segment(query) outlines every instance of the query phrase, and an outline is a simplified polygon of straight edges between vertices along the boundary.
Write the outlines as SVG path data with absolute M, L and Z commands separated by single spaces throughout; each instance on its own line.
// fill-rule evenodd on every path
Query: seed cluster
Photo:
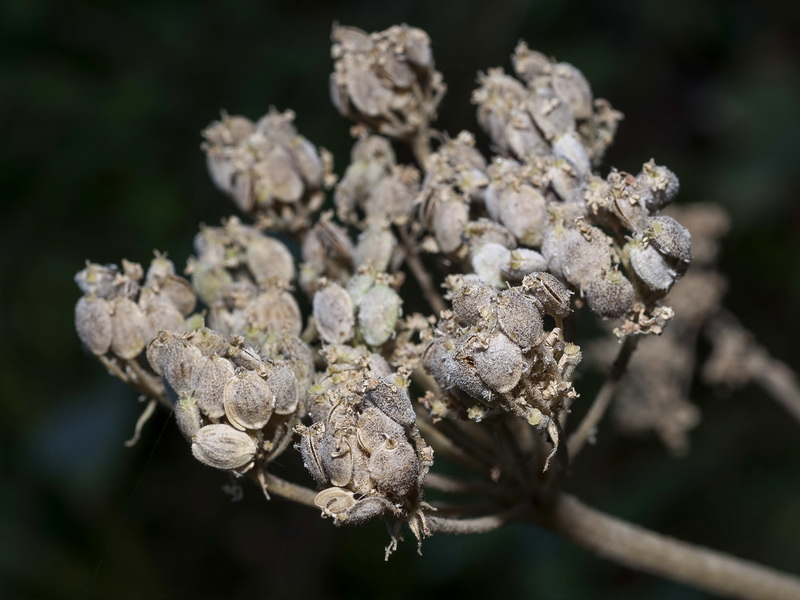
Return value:
M 521 284 L 498 292 L 492 286 L 473 275 L 451 279 L 453 310 L 443 314 L 424 356 L 425 364 L 445 394 L 431 410 L 439 414 L 449 412 L 478 421 L 502 412 L 510 412 L 541 428 L 545 428 L 567 408 L 576 394 L 570 382 L 573 371 L 581 359 L 580 349 L 575 345 L 564 341 L 559 328 L 547 332 L 544 326 L 544 316 L 548 315 L 558 322 L 569 312 L 569 290 L 549 273 L 534 273 L 526 276 Z
M 331 173 L 332 159 L 327 151 L 318 148 L 298 132 L 292 123 L 295 116 L 291 111 L 280 113 L 274 109 L 255 123 L 245 117 L 223 115 L 222 119 L 211 124 L 203 133 L 206 142 L 203 146 L 207 156 L 208 166 L 212 179 L 219 189 L 231 196 L 238 208 L 244 212 L 258 217 L 264 225 L 274 229 L 296 231 L 309 225 L 311 217 L 324 202 L 324 190 L 334 182 Z
M 156 254 L 145 276 L 141 265 L 123 260 L 121 269 L 115 265 L 102 265 L 90 263 L 74 279 L 84 294 L 75 307 L 75 321 L 78 334 L 82 342 L 97 356 L 110 354 L 119 359 L 130 360 L 139 356 L 147 343 L 162 329 L 177 331 L 186 330 L 185 318 L 194 310 L 196 301 L 194 292 L 189 282 L 175 274 L 174 265 L 166 257 Z
M 322 490 L 315 501 L 324 514 L 335 518 L 337 522 L 355 524 L 385 513 L 407 518 L 418 510 L 421 499 L 421 482 L 432 460 L 432 452 L 422 439 L 415 425 L 415 414 L 407 389 L 408 383 L 403 376 L 395 372 L 381 356 L 362 349 L 334 344 L 326 348 L 328 366 L 311 391 L 309 400 L 312 426 L 299 428 L 302 435 L 300 449 L 306 466 Z
M 192 444 L 192 453 L 200 462 L 216 468 L 242 473 L 259 462 L 265 464 L 281 453 L 291 442 L 293 428 L 304 413 L 313 365 L 310 355 L 304 356 L 295 354 L 296 345 L 274 345 L 266 349 L 248 344 L 240 337 L 226 337 L 211 329 L 203 328 L 188 333 L 162 332 L 147 346 L 147 358 L 154 371 L 163 378 L 175 400 L 174 408 L 176 421 L 182 433 Z
M 429 36 L 419 29 L 403 25 L 392 27 L 384 31 L 370 34 L 354 27 L 334 26 L 332 34 L 332 56 L 335 62 L 330 84 L 332 102 L 340 113 L 379 133 L 401 139 L 408 139 L 434 119 L 437 107 L 445 90 L 441 74 L 435 70 Z

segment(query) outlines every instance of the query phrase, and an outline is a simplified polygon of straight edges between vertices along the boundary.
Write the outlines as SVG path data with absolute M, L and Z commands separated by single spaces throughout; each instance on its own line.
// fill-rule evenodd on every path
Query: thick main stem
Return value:
M 562 494 L 557 501 L 552 512 L 543 519 L 542 524 L 601 556 L 626 566 L 687 584 L 709 592 L 735 598 L 758 600 L 768 599 L 787 600 L 800 598 L 800 579 L 754 563 L 653 532 L 603 513 L 584 504 L 573 496 Z

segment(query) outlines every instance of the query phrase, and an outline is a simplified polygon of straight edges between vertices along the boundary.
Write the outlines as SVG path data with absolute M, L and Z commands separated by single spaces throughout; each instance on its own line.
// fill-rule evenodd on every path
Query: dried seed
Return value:
M 542 318 L 534 300 L 519 289 L 508 289 L 499 293 L 496 312 L 499 326 L 509 339 L 523 349 L 529 348 L 541 343 L 545 337 Z
M 402 302 L 398 294 L 390 286 L 383 284 L 379 284 L 374 286 L 364 295 L 359 304 L 358 315 L 358 322 L 360 331 L 366 343 L 374 347 L 382 345 L 394 334 L 397 322 L 401 314 L 401 306 Z
M 522 375 L 523 365 L 523 360 L 520 348 L 505 335 L 501 333 L 494 333 L 488 337 L 486 349 L 479 347 L 474 349 L 472 354 L 478 374 L 483 381 L 494 390 L 500 393 L 507 393 L 517 385 Z
M 226 424 L 212 424 L 201 428 L 194 437 L 192 445 L 192 452 L 196 459 L 209 466 L 220 469 L 229 470 L 240 468 L 248 464 L 254 457 L 257 449 L 254 441 L 248 434 L 237 430 Z
M 296 376 L 289 363 L 278 363 L 269 365 L 266 369 L 266 378 L 271 394 L 270 401 L 275 414 L 286 415 L 294 413 L 298 407 L 299 399 L 299 393 Z
M 546 272 L 537 272 L 526 276 L 523 280 L 522 284 L 522 288 L 533 296 L 543 308 L 544 312 L 555 318 L 561 318 L 567 316 L 571 310 L 570 305 L 570 299 L 572 292 L 557 278 L 551 274 Z
M 272 402 L 273 396 L 269 386 L 265 380 L 254 371 L 246 371 L 229 379 L 225 385 L 223 393 L 223 403 L 225 414 L 232 426 L 242 430 L 248 429 L 257 430 L 265 426 L 272 415 Z
M 467 325 L 477 325 L 494 315 L 494 304 L 498 298 L 494 288 L 483 281 L 473 283 L 464 283 L 453 295 L 452 304 L 454 312 L 459 320 Z
M 144 339 L 147 334 L 147 322 L 144 314 L 138 305 L 126 297 L 117 297 L 111 302 L 112 313 L 111 318 L 113 330 L 111 344 L 111 350 L 117 356 L 124 359 L 133 359 L 140 354 L 149 340 Z
M 259 236 L 246 241 L 246 261 L 248 268 L 259 285 L 263 287 L 271 281 L 278 281 L 282 285 L 289 285 L 295 279 L 295 267 L 293 257 L 285 245 L 273 238 Z
M 190 385 L 199 406 L 203 413 L 210 418 L 215 419 L 222 417 L 225 413 L 223 402 L 223 395 L 226 384 L 235 374 L 232 363 L 228 360 L 215 355 L 204 357 L 197 361 L 193 367 Z
M 113 335 L 112 312 L 111 305 L 106 300 L 92 296 L 82 296 L 75 306 L 75 325 L 79 337 L 92 353 L 99 356 L 105 354 L 110 348 Z
M 370 457 L 368 463 L 368 469 L 377 489 L 382 492 L 399 498 L 409 493 L 417 484 L 419 473 L 419 463 L 415 452 L 410 444 L 404 439 L 393 447 L 384 447 L 374 452 Z
M 201 414 L 195 398 L 189 396 L 178 399 L 174 406 L 174 414 L 177 425 L 180 431 L 186 439 L 191 441 L 203 426 Z
M 330 343 L 343 343 L 351 339 L 353 335 L 355 322 L 353 311 L 353 305 L 350 297 L 346 290 L 336 283 L 331 283 L 316 293 L 313 300 L 313 313 L 319 334 L 323 341 Z
M 415 424 L 416 415 L 406 388 L 398 384 L 390 378 L 385 378 L 380 380 L 374 388 L 366 392 L 364 398 L 365 402 L 371 403 L 395 422 L 404 427 L 410 427 Z

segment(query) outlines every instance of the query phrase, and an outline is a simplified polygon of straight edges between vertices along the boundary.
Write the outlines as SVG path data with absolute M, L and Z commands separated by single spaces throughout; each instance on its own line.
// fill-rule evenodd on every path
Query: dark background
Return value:
M 158 1 L 68 2 L 5 0 L 0 6 L 0 266 L 0 341 L 0 446 L 3 480 L 0 496 L 0 597 L 370 597 L 705 598 L 700 592 L 614 566 L 530 526 L 511 526 L 495 533 L 461 538 L 438 536 L 425 542 L 421 558 L 408 540 L 387 564 L 382 561 L 387 532 L 377 523 L 355 530 L 338 530 L 311 510 L 278 500 L 268 504 L 251 485 L 238 505 L 220 491 L 227 478 L 197 463 L 165 414 L 154 418 L 137 448 L 124 448 L 138 413 L 135 396 L 82 350 L 72 327 L 72 307 L 80 294 L 71 279 L 87 257 L 98 262 L 147 261 L 156 247 L 183 265 L 199 222 L 217 223 L 234 209 L 213 187 L 206 174 L 198 132 L 223 109 L 257 118 L 270 106 L 295 109 L 301 133 L 334 152 L 338 174 L 346 167 L 350 144 L 348 126 L 328 103 L 329 35 L 333 20 L 375 31 L 400 21 L 427 29 L 434 42 L 434 55 L 449 86 L 438 125 L 451 133 L 477 128 L 469 99 L 477 70 L 504 65 L 518 40 L 582 68 L 596 93 L 627 115 L 605 164 L 636 172 L 651 156 L 680 174 L 683 200 L 721 203 L 733 214 L 733 230 L 725 245 L 724 267 L 732 279 L 727 304 L 778 358 L 799 367 L 800 216 L 798 167 L 800 163 L 798 2 L 685 0 L 650 2 L 395 1 L 193 2 Z M 750 387 L 733 394 L 696 390 L 704 415 L 686 459 L 671 458 L 655 439 L 632 440 L 603 429 L 599 445 L 577 463 L 569 486 L 593 506 L 655 529 L 798 573 L 800 564 L 800 426 L 757 389 Z M 280 468 L 303 478 L 289 453 Z

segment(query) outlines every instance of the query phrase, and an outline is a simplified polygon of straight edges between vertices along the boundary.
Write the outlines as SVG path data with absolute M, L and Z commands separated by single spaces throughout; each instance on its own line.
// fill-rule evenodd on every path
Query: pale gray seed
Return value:
M 529 246 L 540 246 L 542 242 L 543 232 L 548 219 L 546 203 L 544 196 L 538 190 L 524 183 L 516 190 L 510 187 L 497 196 L 498 212 L 498 217 L 501 223 L 507 227 L 520 243 Z
M 194 397 L 180 397 L 174 406 L 174 412 L 176 423 L 180 431 L 185 438 L 190 441 L 199 432 L 203 425 L 200 410 Z
M 203 262 L 194 262 L 192 265 L 192 285 L 200 298 L 206 305 L 211 306 L 216 302 L 226 288 L 233 283 L 233 277 L 222 265 L 210 265 Z
M 570 305 L 570 301 L 572 293 L 560 280 L 551 274 L 546 272 L 531 273 L 523 279 L 522 287 L 536 299 L 543 308 L 544 312 L 555 318 L 562 318 L 568 315 L 571 310 Z
M 337 26 L 333 27 L 332 36 L 332 40 L 337 43 L 341 44 L 345 51 L 354 52 L 368 52 L 374 47 L 369 34 L 358 28 L 350 26 Z
M 519 382 L 523 369 L 523 358 L 519 347 L 515 344 L 505 335 L 498 332 L 489 336 L 486 348 L 475 347 L 472 354 L 479 377 L 491 388 L 500 393 L 506 393 L 513 389 Z
M 328 481 L 327 476 L 324 471 L 318 455 L 321 436 L 320 429 L 313 426 L 302 435 L 299 448 L 302 456 L 304 465 L 319 486 L 325 485 Z
M 475 366 L 474 359 L 469 360 L 455 356 L 453 352 L 446 352 L 444 359 L 445 381 L 440 383 L 445 389 L 450 389 L 456 387 L 474 398 L 482 400 L 489 400 L 492 396 L 492 392 L 480 376 Z
M 554 155 L 566 159 L 574 168 L 578 176 L 581 180 L 591 175 L 592 170 L 591 163 L 588 153 L 577 132 L 570 131 L 555 138 L 552 144 L 552 151 Z
M 528 248 L 518 248 L 510 251 L 508 263 L 501 266 L 501 273 L 505 278 L 515 282 L 521 280 L 527 275 L 531 273 L 540 271 L 546 268 L 547 262 L 541 253 Z
M 397 322 L 401 314 L 401 306 L 402 302 L 397 292 L 387 285 L 379 284 L 374 286 L 364 295 L 359 304 L 358 313 L 358 324 L 362 337 L 367 344 L 374 347 L 383 345 L 394 334 Z
M 272 395 L 271 398 L 271 405 L 275 413 L 281 415 L 286 415 L 294 413 L 298 407 L 299 399 L 299 394 L 297 378 L 294 371 L 291 367 L 291 363 L 281 362 L 268 365 L 266 369 L 266 380 Z
M 501 329 L 509 339 L 523 349 L 528 349 L 541 343 L 545 337 L 542 318 L 534 300 L 519 289 L 510 289 L 499 292 L 496 312 L 498 323 Z
M 332 428 L 326 428 L 320 444 L 318 456 L 329 481 L 333 486 L 348 486 L 353 476 L 353 448 L 346 436 L 336 436 Z
M 359 237 L 357 245 L 355 249 L 354 260 L 356 267 L 370 267 L 376 271 L 386 271 L 392 258 L 397 242 L 390 229 L 382 224 L 370 225 Z
M 125 297 L 117 297 L 111 303 L 112 313 L 111 320 L 113 330 L 111 344 L 111 350 L 118 357 L 124 359 L 132 359 L 140 354 L 149 340 L 144 339 L 147 334 L 147 322 L 144 314 L 136 303 Z
M 344 343 L 352 338 L 355 324 L 354 309 L 350 296 L 345 289 L 335 283 L 331 283 L 316 293 L 313 300 L 313 313 L 319 334 L 323 341 L 330 343 Z
M 627 245 L 628 249 L 631 267 L 639 279 L 652 291 L 663 292 L 668 290 L 676 280 L 679 274 L 667 262 L 654 246 L 638 240 L 634 240 Z
M 293 295 L 284 290 L 278 289 L 270 289 L 259 294 L 249 305 L 247 312 L 247 320 L 250 326 L 263 332 L 280 332 L 298 336 L 302 330 L 302 316 L 296 300 Z
M 635 292 L 630 282 L 618 271 L 612 271 L 606 276 L 591 282 L 584 292 L 590 309 L 596 314 L 604 318 L 617 318 L 622 316 L 631 309 L 635 296 Z
M 254 165 L 253 170 L 257 177 L 257 186 L 263 190 L 263 198 L 274 198 L 289 203 L 298 201 L 302 196 L 304 189 L 303 180 L 294 168 L 288 151 L 283 148 L 276 146 L 271 149 L 262 160 Z
M 92 296 L 82 296 L 75 306 L 75 325 L 79 337 L 92 353 L 99 356 L 105 354 L 110 348 L 113 335 L 112 312 L 111 306 L 108 301 Z
M 551 141 L 575 129 L 574 118 L 568 104 L 560 99 L 552 90 L 545 88 L 538 88 L 536 97 L 528 107 L 537 126 L 542 132 L 545 138 Z
M 592 93 L 589 83 L 580 70 L 568 63 L 562 63 L 555 64 L 552 70 L 552 85 L 557 95 L 568 104 L 575 119 L 590 119 L 593 113 L 592 98 Z
M 392 92 L 383 86 L 376 74 L 365 64 L 352 64 L 347 73 L 346 85 L 350 100 L 359 111 L 367 116 L 376 117 L 387 113 L 393 97 Z
M 501 271 L 504 265 L 508 263 L 510 259 L 510 250 L 505 246 L 495 243 L 489 243 L 481 245 L 476 251 L 471 254 L 471 262 L 473 270 L 481 279 L 497 288 L 503 287 L 504 283 Z
M 453 253 L 462 245 L 462 235 L 466 228 L 469 218 L 469 208 L 465 203 L 458 200 L 437 202 L 433 210 L 432 227 L 438 245 L 443 253 Z
M 317 149 L 315 145 L 303 136 L 297 135 L 291 142 L 288 148 L 290 152 L 297 170 L 306 184 L 311 187 L 318 188 L 322 186 L 324 173 L 324 165 Z
M 223 404 L 226 417 L 233 427 L 243 430 L 247 429 L 258 430 L 265 426 L 272 415 L 272 403 L 273 395 L 267 382 L 254 371 L 246 371 L 229 379 L 225 385 L 223 393 Z
M 405 435 L 403 427 L 394 421 L 385 413 L 377 407 L 372 406 L 364 409 L 358 417 L 357 426 L 357 434 L 359 442 L 366 452 L 371 454 L 386 447 L 392 447 L 405 440 Z
M 212 356 L 204 357 L 197 361 L 193 367 L 190 385 L 201 411 L 211 419 L 216 419 L 221 417 L 225 414 L 223 393 L 227 381 L 233 377 L 235 373 L 232 363 L 228 360 L 213 354 Z
M 409 88 L 416 81 L 417 77 L 413 69 L 406 62 L 396 55 L 390 54 L 383 54 L 378 63 L 380 71 L 398 88 Z
M 75 275 L 74 279 L 81 291 L 85 294 L 90 294 L 102 299 L 109 299 L 116 295 L 117 291 L 117 278 L 120 273 L 119 267 L 113 264 L 103 265 L 87 262 L 86 267 Z
M 167 299 L 159 296 L 148 302 L 144 310 L 146 326 L 146 332 L 145 336 L 148 341 L 154 339 L 160 331 L 170 331 L 181 332 L 185 330 L 186 324 L 183 316 L 176 306 Z
M 664 256 L 687 266 L 692 259 L 691 246 L 691 236 L 688 230 L 673 218 L 665 215 L 647 218 L 645 234 L 651 244 Z M 680 270 L 681 264 L 675 266 Z
M 314 500 L 315 505 L 326 515 L 337 517 L 345 515 L 351 509 L 359 502 L 356 500 L 353 492 L 339 487 L 332 487 L 321 491 L 316 496 Z
M 196 459 L 209 466 L 220 469 L 231 470 L 245 466 L 254 458 L 257 448 L 255 442 L 247 433 L 239 431 L 226 424 L 212 424 L 201 428 L 194 437 L 192 445 L 192 452 Z
M 262 236 L 258 236 L 248 240 L 246 245 L 245 258 L 248 268 L 259 285 L 263 287 L 270 281 L 277 281 L 284 285 L 292 283 L 295 277 L 295 267 L 293 257 L 285 245 L 273 238 Z

